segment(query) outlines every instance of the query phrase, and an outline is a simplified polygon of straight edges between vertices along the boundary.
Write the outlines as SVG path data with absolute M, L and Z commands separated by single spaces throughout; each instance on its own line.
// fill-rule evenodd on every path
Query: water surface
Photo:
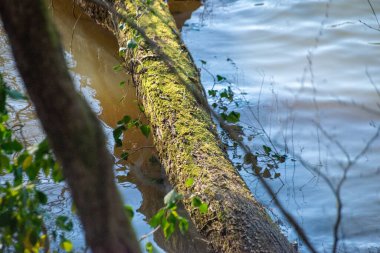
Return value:
M 380 189 L 379 185 L 380 175 L 380 138 L 374 138 L 367 150 L 367 143 L 374 137 L 380 126 L 380 98 L 378 90 L 380 83 L 380 63 L 379 52 L 380 32 L 363 25 L 360 20 L 374 27 L 379 27 L 367 1 L 344 0 L 324 1 L 256 1 L 248 0 L 226 1 L 211 1 L 195 12 L 183 29 L 183 37 L 199 67 L 205 68 L 213 74 L 227 77 L 236 88 L 248 93 L 243 96 L 249 104 L 242 103 L 240 108 L 242 125 L 253 128 L 258 135 L 250 144 L 253 150 L 261 153 L 263 144 L 276 148 L 279 152 L 288 154 L 288 161 L 284 167 L 279 169 L 281 178 L 270 182 L 284 206 L 294 215 L 310 237 L 311 241 L 320 252 L 331 252 L 333 237 L 333 227 L 336 217 L 336 201 L 326 182 L 312 169 L 325 173 L 336 187 L 345 169 L 350 162 L 356 161 L 348 170 L 347 178 L 344 182 L 341 194 L 343 205 L 342 224 L 339 232 L 340 252 L 376 252 L 380 250 Z M 243 171 L 246 180 L 257 197 L 283 221 L 277 209 L 249 171 Z M 207 90 L 213 86 L 213 80 L 207 72 L 203 71 L 202 80 Z M 285 222 L 285 232 L 291 240 L 298 240 L 294 232 Z M 372 1 L 376 12 L 380 10 L 380 2 Z M 310 165 L 305 168 L 301 163 L 301 158 Z M 223 88 L 227 84 L 219 84 L 216 88 Z M 208 62 L 202 65 L 201 60 Z M 362 151 L 366 151 L 356 159 Z

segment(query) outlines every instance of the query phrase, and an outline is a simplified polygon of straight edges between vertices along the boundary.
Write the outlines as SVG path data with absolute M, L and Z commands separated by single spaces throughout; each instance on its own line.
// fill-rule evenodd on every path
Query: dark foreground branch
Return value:
M 24 81 L 29 95 L 35 106 L 37 113 L 55 153 L 63 167 L 63 173 L 71 190 L 74 202 L 86 233 L 86 240 L 93 252 L 139 252 L 139 247 L 128 219 L 125 215 L 122 202 L 116 187 L 112 168 L 113 162 L 111 157 L 106 148 L 105 138 L 99 123 L 96 117 L 85 102 L 76 92 L 67 69 L 59 37 L 53 25 L 49 19 L 43 0 L 25 0 L 21 1 L 3 0 L 0 3 L 0 12 L 12 49 L 18 68 Z

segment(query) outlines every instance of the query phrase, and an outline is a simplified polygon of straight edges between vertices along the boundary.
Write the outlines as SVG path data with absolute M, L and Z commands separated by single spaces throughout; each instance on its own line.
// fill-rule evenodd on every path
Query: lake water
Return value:
M 208 72 L 225 77 L 231 81 L 236 90 L 245 92 L 244 98 L 249 104 L 242 103 L 238 109 L 244 126 L 253 128 L 258 136 L 250 144 L 252 149 L 262 154 L 262 145 L 271 146 L 270 139 L 278 151 L 288 155 L 288 162 L 277 171 L 281 173 L 281 180 L 276 179 L 270 182 L 284 206 L 295 217 L 319 252 L 331 252 L 333 237 L 333 228 L 336 218 L 336 200 L 331 190 L 317 172 L 324 173 L 336 187 L 347 167 L 347 178 L 341 187 L 342 220 L 339 232 L 339 252 L 380 252 L 380 166 L 380 140 L 376 135 L 380 125 L 380 98 L 378 90 L 380 86 L 380 57 L 380 31 L 369 28 L 365 24 L 375 28 L 379 26 L 368 2 L 352 0 L 316 1 L 255 1 L 251 0 L 221 1 L 211 1 L 196 11 L 183 29 L 183 38 L 199 67 L 204 68 L 202 78 L 205 87 L 210 90 L 214 83 Z M 254 193 L 282 220 L 281 215 L 249 171 L 242 171 L 243 175 Z M 292 240 L 298 238 L 285 222 L 284 228 Z M 375 13 L 380 13 L 380 1 L 371 1 Z M 307 166 L 302 166 L 302 161 L 307 161 Z M 223 88 L 223 84 L 218 84 L 217 88 Z
M 343 206 L 342 221 L 339 232 L 339 252 L 380 252 L 380 246 L 380 155 L 380 140 L 375 135 L 380 125 L 380 73 L 379 68 L 380 32 L 365 26 L 361 21 L 375 28 L 379 27 L 367 1 L 347 0 L 321 1 L 300 1 L 208 0 L 206 4 L 195 11 L 189 19 L 191 12 L 199 6 L 192 3 L 185 6 L 171 6 L 178 15 L 178 22 L 185 24 L 182 30 L 183 38 L 198 65 L 202 69 L 202 80 L 206 89 L 212 89 L 213 81 L 208 72 L 226 77 L 233 84 L 234 90 L 245 92 L 239 107 L 230 107 L 241 112 L 241 123 L 255 135 L 253 141 L 246 140 L 254 151 L 261 153 L 263 144 L 288 155 L 287 162 L 277 170 L 281 174 L 280 178 L 268 181 L 275 190 L 280 201 L 302 226 L 319 252 L 331 252 L 333 237 L 333 228 L 336 218 L 336 200 L 330 188 L 317 172 L 326 174 L 333 185 L 337 185 L 348 165 L 347 178 L 342 185 L 341 196 Z M 109 147 L 118 161 L 122 150 L 114 150 L 111 131 L 117 121 L 126 114 L 136 117 L 143 117 L 138 109 L 134 88 L 130 85 L 119 86 L 120 81 L 128 81 L 128 76 L 113 70 L 113 66 L 118 65 L 117 44 L 112 35 L 99 27 L 75 10 L 59 1 L 53 1 L 52 13 L 62 35 L 68 63 L 78 90 L 82 92 L 102 121 L 106 133 L 109 138 Z M 151 231 L 146 221 L 162 206 L 162 198 L 169 189 L 160 167 L 153 159 L 152 141 L 135 132 L 125 135 L 126 149 L 136 150 L 127 163 L 118 163 L 115 168 L 120 191 L 126 202 L 137 211 L 132 223 L 139 237 Z M 204 252 L 204 245 L 200 244 L 199 235 L 192 229 L 189 236 L 183 237 L 178 235 L 166 242 L 160 233 L 154 235 L 156 249 L 169 252 Z M 252 191 L 268 208 L 279 223 L 290 240 L 299 240 L 290 225 L 286 222 L 251 172 L 247 169 L 241 172 Z M 58 187 L 41 178 L 41 187 L 50 191 L 50 216 L 69 212 L 70 200 L 68 192 L 64 185 Z M 6 72 L 6 81 L 14 87 L 20 87 L 21 81 L 15 71 L 4 34 L 0 35 L 0 72 Z M 32 111 L 29 107 L 19 115 L 26 124 L 24 130 L 28 143 L 34 143 L 43 137 Z M 77 247 L 84 246 L 80 229 L 77 225 L 71 237 Z M 380 14 L 380 2 L 372 1 L 375 12 Z M 15 108 L 20 110 L 28 104 L 13 101 Z M 224 88 L 226 83 L 216 85 L 218 89 Z M 303 160 L 308 162 L 306 167 L 302 165 Z M 301 242 L 301 251 L 306 251 Z M 364 150 L 363 154 L 356 158 Z

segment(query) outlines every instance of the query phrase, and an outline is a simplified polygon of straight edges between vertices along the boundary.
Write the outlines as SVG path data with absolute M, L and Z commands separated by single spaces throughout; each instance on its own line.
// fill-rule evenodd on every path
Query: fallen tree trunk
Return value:
M 185 199 L 184 204 L 198 230 L 209 242 L 212 251 L 219 252 L 292 252 L 291 246 L 267 214 L 263 207 L 257 202 L 231 163 L 222 147 L 209 113 L 206 99 L 200 81 L 198 71 L 181 39 L 178 31 L 165 2 L 160 0 L 144 1 L 139 0 L 103 2 L 95 0 L 75 0 L 91 18 L 116 33 L 120 48 L 126 48 L 125 60 L 126 66 L 133 76 L 138 92 L 139 97 L 144 106 L 146 115 L 151 123 L 155 143 L 159 156 L 171 183 L 179 193 L 189 196 L 196 195 L 209 205 L 209 211 L 202 215 L 192 207 L 190 199 Z M 188 178 L 194 178 L 194 183 L 190 188 L 184 184 Z M 135 49 L 130 42 L 136 41 L 138 45 Z

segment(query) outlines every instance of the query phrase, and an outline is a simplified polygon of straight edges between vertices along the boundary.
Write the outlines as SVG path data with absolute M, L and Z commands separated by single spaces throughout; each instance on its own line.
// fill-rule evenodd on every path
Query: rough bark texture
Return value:
M 202 93 L 198 72 L 186 48 L 181 41 L 179 33 L 164 1 L 152 0 L 150 6 L 144 1 L 137 0 L 109 2 L 113 8 L 123 15 L 124 19 L 112 11 L 107 11 L 105 7 L 97 6 L 89 0 L 75 0 L 88 15 L 114 32 L 118 39 L 120 47 L 127 47 L 127 41 L 133 38 L 138 42 L 138 49 L 129 49 L 125 59 L 126 66 L 134 76 L 139 95 L 152 126 L 155 144 L 170 181 L 178 192 L 186 196 L 197 195 L 210 206 L 207 214 L 202 215 L 192 207 L 189 198 L 184 200 L 184 205 L 201 234 L 209 241 L 211 251 L 220 252 L 292 252 L 292 248 L 260 204 L 256 201 L 247 187 L 232 165 L 220 143 L 210 116 L 203 107 L 205 100 L 193 95 Z M 185 181 L 192 177 L 195 181 L 193 187 L 185 187 Z M 136 32 L 134 23 L 144 30 L 143 34 Z M 114 25 L 113 20 L 119 20 Z M 152 47 L 152 41 L 156 46 Z
M 76 92 L 66 66 L 58 34 L 49 19 L 43 0 L 24 0 L 20 1 L 8 0 L 0 0 L 0 12 L 3 23 L 8 36 L 17 65 L 31 99 L 35 106 L 37 113 L 57 157 L 63 166 L 63 173 L 69 186 L 86 234 L 86 241 L 94 253 L 119 252 L 139 252 L 139 247 L 128 219 L 125 215 L 123 205 L 114 182 L 113 169 L 113 161 L 106 148 L 104 135 L 97 119 L 85 102 Z

